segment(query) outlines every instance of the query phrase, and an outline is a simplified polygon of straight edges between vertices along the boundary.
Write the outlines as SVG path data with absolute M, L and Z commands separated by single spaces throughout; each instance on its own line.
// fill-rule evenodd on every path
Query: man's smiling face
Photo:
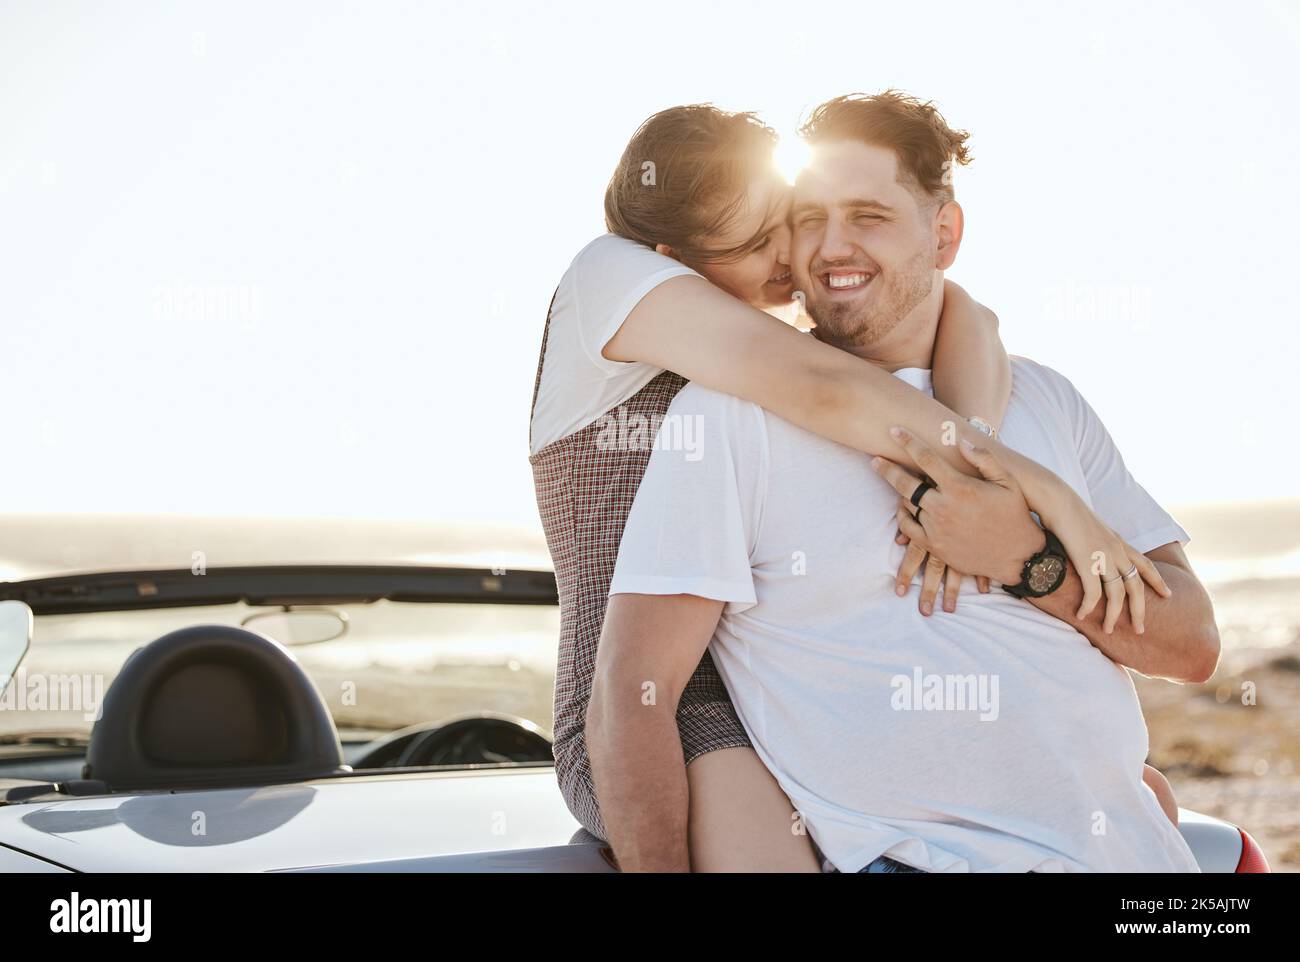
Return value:
M 919 191 L 899 182 L 897 158 L 892 150 L 851 139 L 817 143 L 796 184 L 792 210 L 791 266 L 797 288 L 805 293 L 808 312 L 816 323 L 818 338 L 841 346 L 869 344 L 890 333 L 942 280 L 937 268 L 934 206 L 921 204 Z

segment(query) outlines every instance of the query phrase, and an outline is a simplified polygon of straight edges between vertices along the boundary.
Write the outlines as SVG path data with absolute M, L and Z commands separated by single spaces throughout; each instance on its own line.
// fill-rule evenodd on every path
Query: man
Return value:
M 986 451 L 967 451 L 984 482 L 947 472 L 922 440 L 898 437 L 930 475 L 928 482 L 794 427 L 753 405 L 691 385 L 679 394 L 668 412 L 703 425 L 702 458 L 655 450 L 623 534 L 586 727 L 596 786 L 616 853 L 633 869 L 640 854 L 670 846 L 667 861 L 684 861 L 679 813 L 627 802 L 650 797 L 680 756 L 660 715 L 671 715 L 680 686 L 708 644 L 754 746 L 829 862 L 841 872 L 889 863 L 929 871 L 1197 871 L 1195 859 L 1143 780 L 1147 733 L 1126 666 L 1147 674 L 1197 682 L 1212 675 L 1219 651 L 1212 610 L 1181 549 L 1188 535 L 1133 480 L 1098 417 L 1062 375 L 1019 357 L 1001 440 L 1060 474 L 1131 545 L 1155 562 L 1173 595 L 1147 599 L 1144 635 L 1129 622 L 1101 625 L 1101 613 L 1077 618 L 1081 583 L 1051 535 L 1037 526 L 1015 485 Z M 947 176 L 952 159 L 965 162 L 965 135 L 952 131 L 930 105 L 891 93 L 837 99 L 819 107 L 805 129 L 814 158 L 798 181 L 792 212 L 792 269 L 822 340 L 872 361 L 926 392 L 942 297 L 942 273 L 955 260 L 964 225 Z M 928 609 L 944 566 L 997 580 L 992 593 L 964 592 L 958 610 L 933 617 Z M 920 607 L 897 597 L 930 548 Z M 608 761 L 631 753 L 639 764 L 616 768 Z M 912 539 L 906 550 L 894 538 L 896 524 Z M 1103 572 L 1107 582 L 1135 573 Z

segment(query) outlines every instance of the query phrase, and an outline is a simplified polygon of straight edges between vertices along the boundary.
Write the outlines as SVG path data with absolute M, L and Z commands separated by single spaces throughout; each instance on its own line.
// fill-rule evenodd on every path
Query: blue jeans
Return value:
M 874 874 L 911 873 L 930 874 L 926 871 L 903 863 L 883 855 L 875 859 L 863 868 L 859 870 L 857 874 Z M 823 860 L 824 871 L 830 873 L 838 873 L 838 869 Z M 1029 874 L 1036 874 L 1035 870 L 1030 870 Z
M 911 866 L 891 858 L 885 855 L 881 855 L 859 870 L 857 874 L 877 874 L 912 873 L 929 874 L 924 870 Z M 832 865 L 825 857 L 814 841 L 813 847 L 823 867 L 823 872 L 839 874 L 839 870 Z
M 883 855 L 877 858 L 861 869 L 857 874 L 913 873 L 928 874 L 926 871 L 903 863 Z
M 928 874 L 926 871 L 903 863 L 883 855 L 877 858 L 859 870 L 857 874 L 915 873 Z M 839 874 L 839 870 L 823 859 L 823 872 Z

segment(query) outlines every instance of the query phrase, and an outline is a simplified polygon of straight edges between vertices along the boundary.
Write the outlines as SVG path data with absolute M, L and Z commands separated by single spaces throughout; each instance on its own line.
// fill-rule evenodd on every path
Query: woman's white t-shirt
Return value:
M 640 244 L 616 235 L 605 233 L 580 250 L 559 283 L 551 309 L 549 330 L 536 402 L 532 415 L 530 449 L 532 453 L 589 425 L 640 390 L 664 370 L 648 363 L 609 361 L 601 352 L 643 296 L 665 281 L 679 275 L 702 275 L 677 261 Z

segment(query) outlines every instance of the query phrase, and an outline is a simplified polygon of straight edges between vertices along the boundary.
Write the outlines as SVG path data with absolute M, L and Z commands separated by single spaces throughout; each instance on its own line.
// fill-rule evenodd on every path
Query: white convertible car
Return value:
M 56 872 L 376 871 L 614 872 L 608 846 L 580 830 L 556 787 L 548 733 L 557 628 L 555 585 L 539 544 L 502 536 L 492 550 L 482 549 L 482 530 L 381 523 L 153 518 L 0 518 L 0 870 Z M 1205 872 L 1268 871 L 1262 854 L 1247 832 L 1223 821 L 1181 809 L 1181 827 Z M 445 544 L 448 554 L 429 557 L 428 544 Z

